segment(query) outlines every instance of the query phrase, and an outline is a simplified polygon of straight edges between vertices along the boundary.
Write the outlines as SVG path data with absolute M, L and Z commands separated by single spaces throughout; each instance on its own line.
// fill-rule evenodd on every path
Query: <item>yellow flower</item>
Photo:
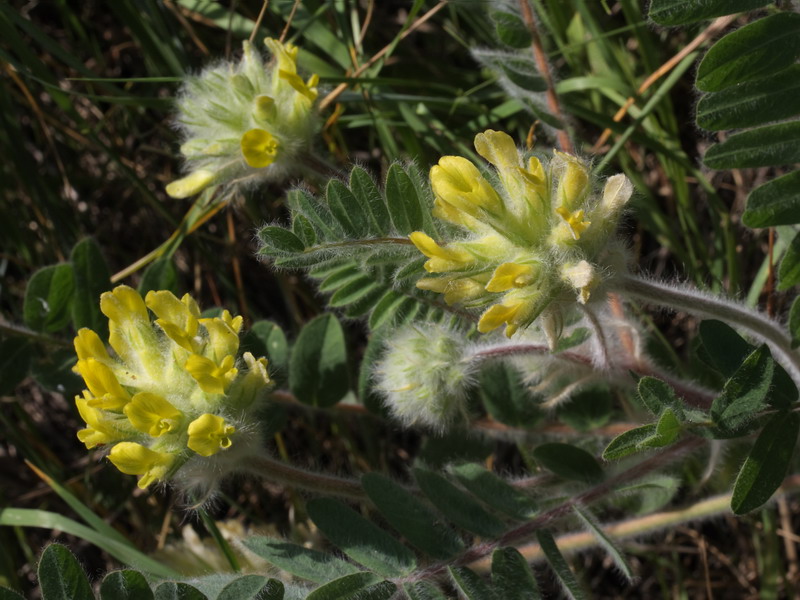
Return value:
M 197 339 L 200 312 L 196 302 L 188 293 L 179 301 L 170 291 L 149 291 L 145 299 L 146 306 L 159 317 L 155 322 L 164 332 L 167 336 L 180 346 L 190 352 L 197 352 L 201 341 Z
M 525 303 L 520 301 L 508 305 L 502 304 L 495 304 L 488 308 L 482 315 L 478 324 L 478 331 L 482 333 L 490 332 L 506 323 L 506 334 L 509 338 L 515 333 L 519 326 L 517 322 L 517 318 Z
M 133 442 L 120 442 L 111 449 L 108 458 L 122 473 L 133 475 L 141 475 L 138 485 L 140 489 L 145 489 L 154 482 L 165 478 L 174 460 L 174 456 L 170 453 L 155 451 Z
M 242 135 L 240 143 L 242 154 L 248 165 L 255 168 L 260 168 L 267 167 L 275 161 L 278 152 L 279 144 L 272 134 L 263 129 L 255 128 L 247 131 Z
M 224 310 L 219 317 L 201 319 L 199 306 L 188 294 L 179 299 L 167 291 L 151 291 L 145 300 L 132 288 L 120 286 L 101 296 L 101 308 L 109 318 L 115 356 L 108 353 L 98 335 L 87 329 L 80 330 L 74 341 L 78 359 L 75 369 L 84 379 L 88 389 L 74 400 L 87 427 L 78 432 L 78 437 L 88 448 L 118 442 L 111 450 L 110 459 L 123 472 L 142 476 L 139 485 L 145 487 L 179 469 L 190 459 L 201 460 L 198 455 L 207 456 L 231 445 L 230 435 L 236 430 L 230 423 L 248 422 L 270 383 L 266 360 L 245 352 L 241 372 L 236 366 L 242 318 Z M 257 427 L 245 428 L 242 437 L 258 435 Z M 148 308 L 157 316 L 152 323 Z M 217 424 L 209 430 L 211 416 Z M 214 451 L 209 449 L 212 441 L 216 444 Z
M 493 274 L 491 279 L 485 286 L 486 291 L 493 292 L 503 292 L 515 288 L 525 287 L 533 282 L 536 272 L 535 266 L 530 264 L 504 263 L 497 267 Z
M 177 429 L 180 424 L 182 413 L 165 399 L 157 394 L 141 392 L 136 394 L 124 408 L 124 412 L 133 426 L 139 431 L 155 438 L 160 437 Z
M 410 241 L 424 254 L 430 258 L 425 264 L 425 269 L 429 272 L 440 272 L 458 270 L 468 266 L 473 257 L 467 252 L 459 248 L 446 248 L 439 245 L 429 236 L 422 232 L 415 232 L 409 235 Z
M 82 376 L 89 390 L 94 397 L 88 401 L 91 406 L 109 410 L 118 410 L 125 406 L 130 400 L 130 394 L 121 386 L 111 368 L 93 358 L 89 358 L 78 361 L 75 370 Z
M 236 376 L 238 371 L 234 366 L 235 358 L 231 355 L 226 356 L 219 365 L 208 358 L 199 355 L 193 354 L 186 360 L 185 368 L 197 382 L 202 390 L 207 393 L 214 394 L 224 394 Z
M 492 212 L 498 212 L 502 207 L 502 202 L 497 193 L 481 174 L 475 165 L 465 158 L 454 156 L 446 156 L 441 158 L 438 164 L 431 169 L 430 176 L 431 183 L 434 193 L 442 202 L 447 203 L 473 217 L 480 215 L 480 208 Z
M 579 240 L 581 235 L 592 223 L 584 220 L 584 210 L 579 210 L 572 212 L 563 207 L 559 207 L 554 210 L 564 221 L 569 230 L 571 235 L 574 240 Z
M 77 436 L 80 441 L 86 445 L 88 450 L 99 445 L 105 445 L 125 438 L 129 435 L 125 430 L 123 424 L 116 420 L 109 418 L 105 412 L 90 405 L 91 397 L 88 391 L 84 391 L 84 397 L 76 396 L 75 400 L 79 414 L 88 427 L 78 431 Z
M 485 178 L 477 166 L 465 158 L 445 155 L 430 171 L 430 181 L 435 197 L 432 215 L 463 230 L 449 239 L 436 240 L 426 233 L 414 231 L 408 238 L 429 259 L 425 263 L 426 272 L 440 274 L 437 278 L 423 277 L 416 282 L 418 288 L 443 294 L 447 303 L 459 303 L 468 307 L 485 307 L 478 324 L 479 331 L 488 332 L 506 324 L 506 336 L 528 326 L 545 311 L 551 321 L 563 318 L 562 311 L 575 304 L 589 302 L 602 277 L 624 262 L 612 237 L 623 208 L 632 193 L 632 186 L 623 174 L 609 178 L 601 199 L 592 194 L 592 184 L 588 164 L 579 158 L 557 151 L 548 163 L 518 150 L 510 136 L 502 132 L 488 130 L 475 136 L 475 150 L 496 170 L 496 177 Z
M 78 332 L 77 336 L 74 341 L 75 350 L 79 360 L 91 358 L 95 359 L 100 362 L 107 364 L 112 361 L 102 341 L 95 332 L 87 328 L 81 328 Z
M 206 413 L 200 416 L 189 425 L 188 429 L 189 439 L 187 446 L 199 455 L 207 457 L 216 453 L 220 450 L 229 448 L 232 443 L 230 437 L 236 431 L 235 427 L 228 425 L 222 417 Z

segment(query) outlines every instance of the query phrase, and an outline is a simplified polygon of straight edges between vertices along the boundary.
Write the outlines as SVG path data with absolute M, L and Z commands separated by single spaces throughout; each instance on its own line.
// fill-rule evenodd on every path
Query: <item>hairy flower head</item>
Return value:
M 231 183 L 240 184 L 282 179 L 290 173 L 300 154 L 307 150 L 319 123 L 314 107 L 317 96 L 318 78 L 315 74 L 304 80 L 298 73 L 296 61 L 299 48 L 267 37 L 265 43 L 274 60 L 266 65 L 260 55 L 248 42 L 244 42 L 242 59 L 237 63 L 221 63 L 207 69 L 198 76 L 187 79 L 178 100 L 177 121 L 183 136 L 181 152 L 187 162 L 189 174 L 169 184 L 165 190 L 171 197 L 184 198 L 196 194 L 211 185 Z
M 630 181 L 622 174 L 608 178 L 602 194 L 595 194 L 589 166 L 577 157 L 556 151 L 554 157 L 546 164 L 519 151 L 510 135 L 488 129 L 475 137 L 475 150 L 493 167 L 485 172 L 464 157 L 444 156 L 430 171 L 430 182 L 435 195 L 433 215 L 455 226 L 461 232 L 450 240 L 435 240 L 423 232 L 414 232 L 408 238 L 429 259 L 424 266 L 431 276 L 420 279 L 416 286 L 444 294 L 445 302 L 483 310 L 477 330 L 488 332 L 504 325 L 509 337 L 544 313 L 557 322 L 561 308 L 576 302 L 587 304 L 617 260 L 614 234 L 621 214 L 633 191 Z
M 88 448 L 110 446 L 109 459 L 121 472 L 140 476 L 139 487 L 144 488 L 157 481 L 168 479 L 189 460 L 202 460 L 228 450 L 253 435 L 247 424 L 271 383 L 266 371 L 267 361 L 246 352 L 239 358 L 239 334 L 243 321 L 224 310 L 219 317 L 202 318 L 197 303 L 187 294 L 180 300 L 169 291 L 151 291 L 143 298 L 131 287 L 121 286 L 101 295 L 100 308 L 109 319 L 109 342 L 115 354 L 108 353 L 104 343 L 94 331 L 83 328 L 74 340 L 78 360 L 74 370 L 83 377 L 87 388 L 75 401 L 86 427 L 78 432 L 78 437 Z
M 384 396 L 386 405 L 395 417 L 407 425 L 422 425 L 441 430 L 466 415 L 467 392 L 472 382 L 475 366 L 465 354 L 463 335 L 442 326 L 428 323 L 423 327 L 409 325 L 395 333 L 391 338 L 385 353 L 375 370 L 377 388 Z

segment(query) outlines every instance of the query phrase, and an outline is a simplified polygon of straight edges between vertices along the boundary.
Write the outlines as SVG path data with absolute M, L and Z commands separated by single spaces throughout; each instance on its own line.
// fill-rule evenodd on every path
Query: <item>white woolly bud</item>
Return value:
M 442 430 L 466 414 L 467 391 L 472 383 L 476 365 L 465 354 L 465 341 L 460 333 L 439 325 L 426 324 L 424 328 L 420 326 L 408 326 L 398 331 L 387 344 L 388 348 L 382 359 L 376 367 L 377 389 L 385 396 L 385 403 L 395 417 L 406 425 L 422 425 Z

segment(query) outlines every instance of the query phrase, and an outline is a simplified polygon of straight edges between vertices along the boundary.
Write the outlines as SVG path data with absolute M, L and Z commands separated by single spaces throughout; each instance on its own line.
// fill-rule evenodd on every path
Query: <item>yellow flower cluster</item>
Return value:
M 173 198 L 184 198 L 198 193 L 210 185 L 235 182 L 242 183 L 285 177 L 298 155 L 307 149 L 318 122 L 312 111 L 317 95 L 318 75 L 313 75 L 305 82 L 297 72 L 297 47 L 268 38 L 264 41 L 275 61 L 267 66 L 249 43 L 245 41 L 242 60 L 237 64 L 218 65 L 187 81 L 178 102 L 179 111 L 178 120 L 185 139 L 180 149 L 192 170 L 187 176 L 169 184 L 165 190 Z
M 601 195 L 594 195 L 588 165 L 577 157 L 559 152 L 546 165 L 534 156 L 526 158 L 517 148 L 512 138 L 503 132 L 488 130 L 475 137 L 475 150 L 494 167 L 486 176 L 469 159 L 446 155 L 431 169 L 430 178 L 435 198 L 434 216 L 457 227 L 465 233 L 446 243 L 439 243 L 423 232 L 415 232 L 410 235 L 411 242 L 428 258 L 424 269 L 436 276 L 419 279 L 417 287 L 444 294 L 445 302 L 483 309 L 478 326 L 480 332 L 489 332 L 505 324 L 508 337 L 527 326 L 546 311 L 555 318 L 564 304 L 587 303 L 611 262 L 613 235 L 624 206 L 632 194 L 632 185 L 624 175 L 610 176 Z
M 220 317 L 202 318 L 196 302 L 187 294 L 180 300 L 168 291 L 150 291 L 144 300 L 132 287 L 120 286 L 100 297 L 101 310 L 109 319 L 109 342 L 116 356 L 109 354 L 104 343 L 94 331 L 84 328 L 79 331 L 74 343 L 78 358 L 75 371 L 83 377 L 87 388 L 76 400 L 77 408 L 87 427 L 78 432 L 78 438 L 89 448 L 110 445 L 109 459 L 123 473 L 141 476 L 138 486 L 145 489 L 153 482 L 167 478 L 193 456 L 209 457 L 235 444 L 238 423 L 243 423 L 270 384 L 266 360 L 245 352 L 241 363 L 236 360 L 242 319 L 224 310 Z M 157 317 L 152 323 L 148 309 Z

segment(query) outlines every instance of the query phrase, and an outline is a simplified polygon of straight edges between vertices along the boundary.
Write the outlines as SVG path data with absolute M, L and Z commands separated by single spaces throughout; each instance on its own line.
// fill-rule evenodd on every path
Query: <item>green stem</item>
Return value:
M 367 496 L 358 480 L 343 478 L 301 469 L 279 461 L 267 456 L 263 455 L 248 459 L 240 468 L 244 471 L 261 477 L 307 491 L 325 495 L 331 495 L 358 500 L 366 500 Z
M 800 388 L 800 356 L 791 346 L 791 340 L 780 324 L 765 315 L 729 300 L 700 291 L 662 283 L 630 275 L 620 275 L 608 282 L 609 290 L 654 304 L 685 312 L 702 317 L 719 319 L 744 330 L 760 341 L 767 343 L 774 357 L 786 370 L 796 385 Z

